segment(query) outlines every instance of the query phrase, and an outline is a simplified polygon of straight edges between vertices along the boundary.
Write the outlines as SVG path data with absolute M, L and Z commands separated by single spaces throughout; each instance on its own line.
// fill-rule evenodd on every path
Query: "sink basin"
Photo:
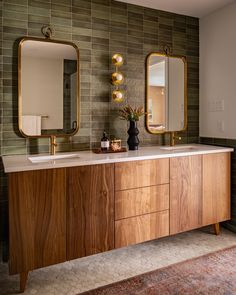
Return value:
M 197 148 L 195 146 L 191 145 L 179 145 L 175 146 L 172 146 L 160 147 L 161 150 L 172 151 L 187 151 L 196 150 Z
M 77 154 L 66 154 L 62 155 L 56 155 L 40 156 L 28 157 L 29 160 L 33 163 L 48 162 L 56 160 L 66 159 L 79 158 L 79 155 Z

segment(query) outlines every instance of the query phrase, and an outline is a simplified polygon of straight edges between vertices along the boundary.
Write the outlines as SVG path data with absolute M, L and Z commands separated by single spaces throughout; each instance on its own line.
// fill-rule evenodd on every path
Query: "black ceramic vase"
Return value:
M 138 137 L 139 131 L 137 127 L 137 122 L 135 121 L 130 121 L 130 126 L 127 133 L 129 134 L 129 137 L 127 142 L 129 147 L 129 150 L 138 150 L 139 141 Z

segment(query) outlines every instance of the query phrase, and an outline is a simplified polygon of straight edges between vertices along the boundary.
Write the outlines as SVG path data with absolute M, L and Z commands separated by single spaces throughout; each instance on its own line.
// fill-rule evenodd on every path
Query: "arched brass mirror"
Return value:
M 55 144 L 55 137 L 73 136 L 79 130 L 79 51 L 76 45 L 70 42 L 64 42 L 50 39 L 32 38 L 22 38 L 19 44 L 18 57 L 18 83 L 19 129 L 24 137 L 50 137 L 52 144 L 52 154 Z
M 155 53 L 148 54 L 146 61 L 146 127 L 149 133 L 158 134 L 168 132 L 176 132 L 185 130 L 187 126 L 187 67 L 186 58 L 179 56 L 172 56 L 167 54 Z

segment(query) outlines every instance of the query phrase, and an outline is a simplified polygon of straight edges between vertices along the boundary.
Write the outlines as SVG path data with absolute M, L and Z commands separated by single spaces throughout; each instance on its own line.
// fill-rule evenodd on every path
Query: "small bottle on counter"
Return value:
M 109 140 L 107 136 L 105 130 L 103 133 L 103 137 L 101 139 L 101 151 L 108 151 L 109 149 Z

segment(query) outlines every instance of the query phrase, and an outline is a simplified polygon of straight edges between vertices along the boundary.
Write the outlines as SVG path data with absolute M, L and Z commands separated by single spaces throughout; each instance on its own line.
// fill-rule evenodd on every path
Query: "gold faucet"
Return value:
M 50 138 L 50 143 L 51 147 L 50 145 L 50 151 L 51 155 L 55 155 L 56 151 L 56 147 L 57 145 L 56 140 L 56 136 L 54 135 L 53 134 Z
M 175 145 L 175 141 L 176 139 L 181 140 L 182 138 L 174 134 L 177 132 L 170 132 L 170 146 L 174 146 Z

